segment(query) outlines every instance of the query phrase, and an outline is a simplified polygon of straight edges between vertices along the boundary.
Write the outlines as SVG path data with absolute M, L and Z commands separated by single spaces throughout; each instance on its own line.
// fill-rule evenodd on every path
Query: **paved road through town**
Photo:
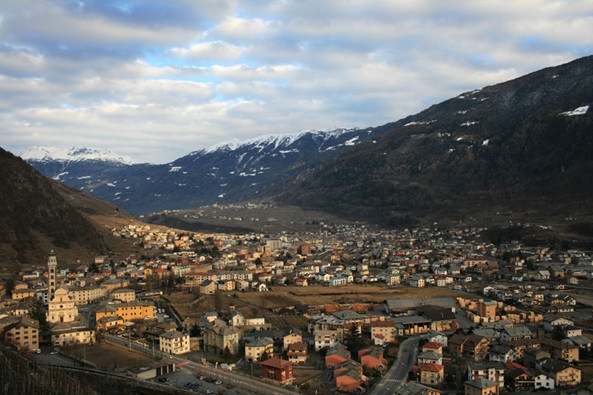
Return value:
M 391 395 L 407 382 L 408 374 L 415 362 L 417 357 L 417 353 L 420 337 L 416 336 L 415 337 L 411 337 L 402 342 L 399 349 L 397 360 L 387 372 L 379 383 L 377 383 L 369 393 L 369 395 L 380 395 L 387 394 Z

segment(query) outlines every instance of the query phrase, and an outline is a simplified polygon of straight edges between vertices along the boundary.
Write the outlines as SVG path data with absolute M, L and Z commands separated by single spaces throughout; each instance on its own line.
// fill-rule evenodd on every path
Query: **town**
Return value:
M 112 229 L 113 235 L 132 240 L 141 251 L 120 262 L 101 255 L 88 262 L 61 262 L 53 251 L 48 251 L 48 260 L 21 274 L 19 280 L 1 283 L 0 328 L 5 342 L 30 359 L 45 364 L 75 363 L 160 386 L 205 393 L 385 393 L 434 395 L 448 392 L 486 395 L 510 392 L 590 388 L 593 378 L 593 252 L 575 249 L 562 250 L 549 246 L 526 246 L 517 241 L 496 245 L 482 238 L 482 228 L 441 229 L 437 227 L 389 231 L 359 224 L 322 226 L 320 232 L 283 232 L 279 234 L 206 234 L 152 227 L 140 222 Z

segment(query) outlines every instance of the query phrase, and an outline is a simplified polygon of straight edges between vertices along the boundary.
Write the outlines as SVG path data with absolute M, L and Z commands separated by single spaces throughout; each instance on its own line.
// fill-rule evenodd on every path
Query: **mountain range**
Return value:
M 593 57 L 589 56 L 566 64 L 541 70 L 510 81 L 461 94 L 404 119 L 378 127 L 301 132 L 296 134 L 266 136 L 242 142 L 223 143 L 211 148 L 193 152 L 168 164 L 131 164 L 126 159 L 110 153 L 107 160 L 87 149 L 72 149 L 72 155 L 42 155 L 39 148 L 24 152 L 21 156 L 42 173 L 76 188 L 102 198 L 136 214 L 266 198 L 314 209 L 320 209 L 353 219 L 367 220 L 389 226 L 410 225 L 428 221 L 466 222 L 473 220 L 486 222 L 504 218 L 504 213 L 514 213 L 513 220 L 588 215 L 593 211 L 590 197 L 593 187 L 589 174 L 593 169 L 593 114 L 589 107 L 593 102 Z
M 32 147 L 20 156 L 43 174 L 49 177 L 113 203 L 137 215 L 153 212 L 196 207 L 216 203 L 225 203 L 255 199 L 266 196 L 268 190 L 296 168 L 315 168 L 364 141 L 374 138 L 383 131 L 379 128 L 363 129 L 338 129 L 326 131 L 304 131 L 292 134 L 264 136 L 242 142 L 236 141 L 219 144 L 211 148 L 195 151 L 168 164 L 131 164 L 129 160 L 108 151 L 101 152 L 85 148 L 74 148 L 67 150 L 44 147 Z

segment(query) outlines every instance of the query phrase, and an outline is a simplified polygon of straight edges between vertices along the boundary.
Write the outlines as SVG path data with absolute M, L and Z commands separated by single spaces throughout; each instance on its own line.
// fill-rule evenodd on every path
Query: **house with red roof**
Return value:
M 369 379 L 363 375 L 363 368 L 361 364 L 352 360 L 350 360 L 339 365 L 334 371 L 334 376 L 336 388 L 339 391 L 354 393 L 361 393 L 365 391 L 364 386 Z
M 387 368 L 387 360 L 383 356 L 383 348 L 378 346 L 372 346 L 368 348 L 363 349 L 358 352 L 358 357 L 363 367 L 383 371 Z
M 272 358 L 265 361 L 261 362 L 261 374 L 263 378 L 267 378 L 278 382 L 282 384 L 291 384 L 294 382 L 293 371 L 293 365 L 291 362 L 277 358 Z
M 337 344 L 329 349 L 328 350 L 325 357 L 325 367 L 331 369 L 335 369 L 337 366 L 346 362 L 351 359 L 351 354 L 347 347 L 340 343 Z
M 428 363 L 415 366 L 414 369 L 416 371 L 418 380 L 422 384 L 430 386 L 439 386 L 444 380 L 444 365 L 433 363 Z
M 431 351 L 442 355 L 443 353 L 443 344 L 436 342 L 426 342 L 422 347 L 422 352 L 424 352 Z

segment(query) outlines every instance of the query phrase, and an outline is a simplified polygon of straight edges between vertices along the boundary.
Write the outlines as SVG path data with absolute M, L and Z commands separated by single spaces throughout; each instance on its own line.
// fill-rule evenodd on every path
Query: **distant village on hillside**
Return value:
M 181 388 L 209 393 L 257 393 L 256 388 L 272 388 L 271 392 L 332 393 L 384 393 L 390 381 L 394 386 L 390 393 L 405 395 L 434 395 L 458 390 L 468 395 L 484 395 L 525 391 L 561 391 L 582 394 L 593 393 L 593 252 L 555 249 L 545 246 L 528 247 L 516 242 L 498 246 L 481 240 L 481 228 L 444 229 L 430 228 L 387 231 L 360 225 L 326 225 L 321 232 L 229 235 L 156 230 L 145 224 L 131 224 L 111 231 L 116 237 L 133 239 L 142 253 L 116 263 L 107 256 L 96 256 L 92 262 L 61 262 L 52 250 L 46 262 L 21 273 L 20 281 L 6 281 L 1 284 L 0 329 L 4 342 L 35 362 L 59 364 L 58 358 L 73 359 L 84 366 L 102 367 L 90 355 L 104 344 L 118 344 L 122 352 L 142 354 L 152 362 L 116 368 L 118 374 L 163 385 L 174 381 Z M 279 292 L 298 292 L 319 295 L 319 303 L 282 304 Z M 359 289 L 369 293 L 369 286 L 377 295 L 394 294 L 381 300 L 353 302 Z M 346 301 L 323 299 L 330 291 L 350 298 Z M 270 307 L 258 305 L 253 295 L 264 295 Z M 178 375 L 196 372 L 190 380 Z

